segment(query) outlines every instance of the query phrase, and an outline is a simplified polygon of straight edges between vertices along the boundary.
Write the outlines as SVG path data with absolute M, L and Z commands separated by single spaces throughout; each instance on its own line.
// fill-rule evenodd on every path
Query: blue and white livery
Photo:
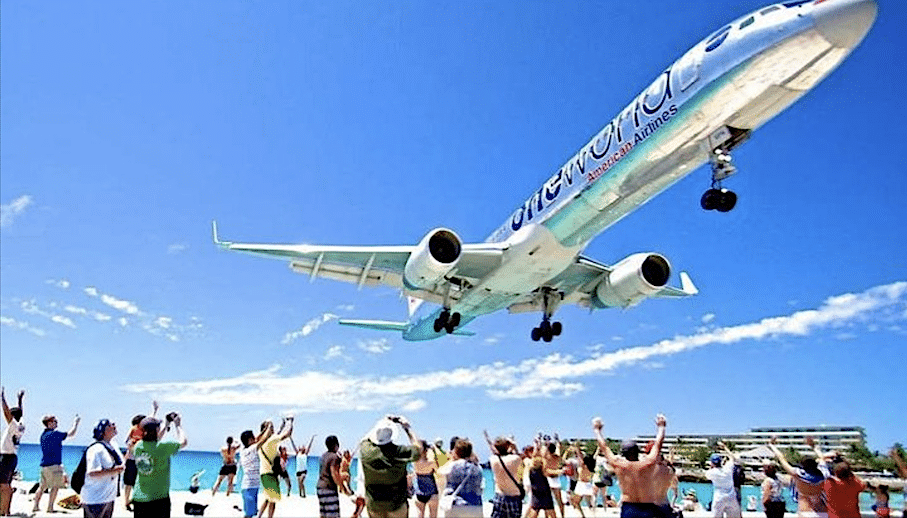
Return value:
M 369 286 L 384 285 L 399 288 L 409 296 L 410 317 L 408 321 L 340 320 L 341 324 L 400 332 L 406 340 L 430 340 L 448 334 L 473 334 L 463 329 L 473 318 L 507 308 L 511 312 L 541 311 L 542 323 L 531 331 L 531 339 L 548 341 L 561 333 L 563 325 L 550 319 L 560 304 L 573 304 L 587 308 L 628 307 L 650 297 L 684 297 L 698 293 L 689 276 L 680 272 L 680 287 L 667 286 L 671 268 L 667 258 L 657 253 L 636 253 L 609 267 L 580 253 L 594 237 L 706 162 L 711 164 L 711 186 L 700 199 L 703 209 L 727 212 L 734 207 L 737 197 L 721 183 L 736 171 L 729 152 L 747 139 L 751 132 L 792 104 L 837 67 L 864 38 L 878 13 L 875 0 L 806 0 L 771 5 L 739 18 L 697 44 L 661 74 L 570 159 L 509 215 L 484 243 L 466 244 L 451 229 L 433 229 L 415 246 L 323 246 L 221 242 L 214 227 L 214 240 L 221 248 L 286 260 L 295 272 Z

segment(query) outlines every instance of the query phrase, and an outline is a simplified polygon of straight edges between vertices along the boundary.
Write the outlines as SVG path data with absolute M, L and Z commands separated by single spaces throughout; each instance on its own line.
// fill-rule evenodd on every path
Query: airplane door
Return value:
M 689 50 L 674 66 L 675 71 L 678 75 L 680 87 L 681 91 L 685 91 L 695 83 L 699 78 L 700 70 L 702 62 L 702 54 L 701 46 L 697 46 Z

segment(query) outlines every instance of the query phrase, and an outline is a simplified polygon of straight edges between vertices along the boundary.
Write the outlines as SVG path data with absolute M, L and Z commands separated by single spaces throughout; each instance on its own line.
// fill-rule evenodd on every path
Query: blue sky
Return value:
M 216 449 L 224 437 L 286 412 L 298 414 L 297 437 L 337 435 L 349 446 L 386 412 L 404 412 L 425 437 L 513 433 L 524 443 L 539 430 L 589 437 L 591 416 L 601 415 L 611 437 L 651 433 L 656 412 L 668 414 L 670 433 L 739 433 L 756 426 L 863 425 L 875 450 L 907 441 L 902 428 L 907 297 L 904 234 L 904 70 L 904 10 L 886 1 L 867 39 L 838 70 L 734 153 L 740 173 L 727 183 L 741 198 L 731 214 L 705 213 L 698 206 L 710 174 L 701 168 L 597 238 L 585 252 L 609 264 L 638 251 L 658 251 L 691 275 L 702 293 L 682 301 L 647 301 L 630 310 L 560 310 L 565 333 L 549 345 L 528 339 L 540 316 L 496 314 L 470 324 L 477 336 L 409 344 L 395 335 L 337 326 L 336 318 L 402 319 L 406 303 L 391 289 L 368 289 L 295 275 L 279 262 L 222 252 L 211 243 L 210 221 L 217 218 L 222 239 L 329 244 L 414 244 L 432 227 L 452 227 L 465 241 L 481 241 L 660 72 L 702 38 L 762 2 L 396 2 L 253 2 L 133 3 L 5 2 L 2 23 L 3 102 L 0 106 L 1 211 L 0 374 L 8 395 L 26 388 L 27 442 L 38 441 L 41 414 L 120 421 L 148 411 L 152 397 L 182 413 L 192 449 Z M 75 440 L 88 443 L 90 425 Z

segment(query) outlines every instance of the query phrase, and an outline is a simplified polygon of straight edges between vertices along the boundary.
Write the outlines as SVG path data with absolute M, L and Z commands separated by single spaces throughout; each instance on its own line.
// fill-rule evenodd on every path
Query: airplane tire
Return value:
M 721 194 L 721 191 L 714 189 L 709 189 L 701 196 L 701 207 L 705 210 L 712 210 L 716 209 L 719 203 L 719 198 Z
M 449 322 L 448 321 L 449 325 L 455 328 L 459 326 L 461 319 L 461 315 L 457 312 L 456 312 L 451 315 Z
M 732 191 L 727 190 L 725 191 L 720 191 L 720 192 L 717 198 L 717 204 L 715 208 L 720 212 L 728 212 L 734 208 L 737 202 L 737 195 Z
M 543 338 L 546 335 L 550 335 L 552 332 L 551 324 L 548 320 L 544 320 L 540 325 L 540 327 L 539 328 Z
M 450 318 L 450 314 L 449 311 L 445 310 L 439 314 L 438 321 L 441 322 L 442 326 L 448 323 Z
M 560 335 L 562 331 L 562 324 L 559 322 L 555 322 L 551 324 L 551 331 L 554 337 L 555 336 L 560 336 Z
M 540 340 L 541 336 L 541 330 L 538 328 L 533 328 L 531 332 L 531 339 L 536 342 Z
M 439 320 L 441 319 L 436 319 L 434 322 L 433 328 L 436 333 L 442 332 L 440 331 L 444 328 L 444 324 Z
M 553 337 L 553 336 L 550 330 L 549 331 L 542 334 L 542 339 L 546 342 L 551 342 Z
M 448 334 L 452 334 L 454 331 L 456 327 L 450 323 L 443 327 Z

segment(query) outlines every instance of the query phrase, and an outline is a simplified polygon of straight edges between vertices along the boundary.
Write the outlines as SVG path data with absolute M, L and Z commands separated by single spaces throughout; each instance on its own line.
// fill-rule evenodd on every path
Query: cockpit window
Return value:
M 755 19 L 753 16 L 751 16 L 739 24 L 739 29 L 743 29 L 754 23 Z
M 771 6 L 767 8 L 766 8 L 761 11 L 760 10 L 760 15 L 765 15 L 769 13 L 780 9 L 780 7 L 776 6 Z
M 797 7 L 807 3 L 811 3 L 815 0 L 796 0 L 798 1 L 785 2 L 783 5 L 788 8 Z
M 714 50 L 720 46 L 728 36 L 732 26 L 726 26 L 717 32 L 711 37 L 707 41 L 707 45 L 705 49 L 706 52 L 710 52 Z

